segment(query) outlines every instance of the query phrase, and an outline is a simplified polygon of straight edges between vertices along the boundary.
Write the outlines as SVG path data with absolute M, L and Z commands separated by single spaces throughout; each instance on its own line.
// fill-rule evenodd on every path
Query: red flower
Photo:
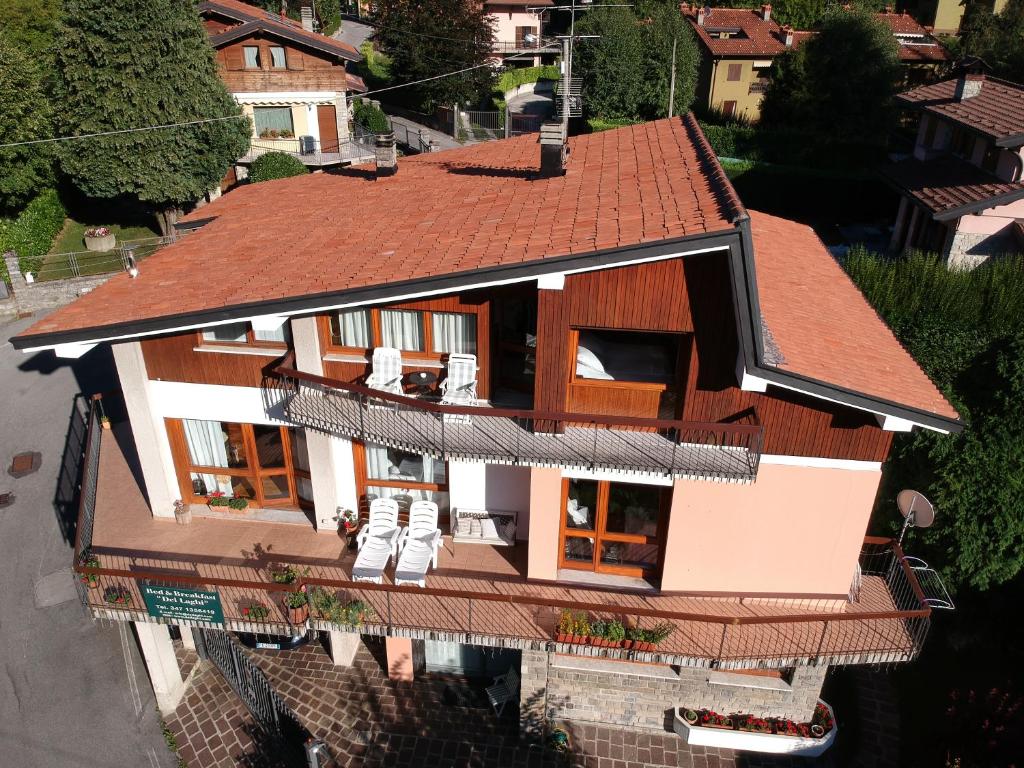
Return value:
M 209 494 L 207 495 L 211 498 L 217 498 L 224 497 L 225 493 L 220 491 L 216 491 Z

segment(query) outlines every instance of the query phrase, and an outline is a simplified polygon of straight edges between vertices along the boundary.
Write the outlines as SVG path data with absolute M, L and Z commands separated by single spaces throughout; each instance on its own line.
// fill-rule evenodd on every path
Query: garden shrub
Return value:
M 251 183 L 257 183 L 266 181 L 291 177 L 304 174 L 309 171 L 302 162 L 292 155 L 280 152 L 268 152 L 255 160 L 250 167 L 248 177 Z
M 18 254 L 20 269 L 24 272 L 38 273 L 44 256 L 52 247 L 54 240 L 63 228 L 66 216 L 66 211 L 56 190 L 50 188 L 34 198 L 14 220 L 0 220 L 0 253 L 12 250 Z M 2 267 L 2 274 L 6 279 L 7 273 L 5 263 Z
M 373 133 L 387 133 L 390 129 L 390 124 L 386 114 L 380 109 L 367 102 L 360 101 L 355 103 L 354 112 L 354 118 L 356 123 L 363 128 Z

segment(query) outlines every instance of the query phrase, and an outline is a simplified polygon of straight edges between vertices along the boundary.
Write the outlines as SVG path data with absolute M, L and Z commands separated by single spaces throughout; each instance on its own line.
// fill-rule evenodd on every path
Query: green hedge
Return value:
M 251 183 L 255 183 L 307 174 L 308 170 L 302 162 L 290 154 L 279 152 L 268 152 L 255 160 L 250 167 L 248 179 Z
M 15 220 L 0 220 L 0 253 L 13 250 L 18 254 L 20 267 L 23 272 L 37 273 L 43 261 L 43 257 L 51 248 L 55 239 L 62 230 L 67 214 L 56 190 L 51 189 L 43 192 L 29 203 Z M 0 264 L 0 270 L 5 278 L 7 277 L 6 264 Z
M 761 127 L 730 122 L 723 124 L 708 120 L 701 120 L 700 125 L 717 156 L 781 164 L 834 168 L 863 168 L 882 159 L 879 148 L 868 145 L 837 145 L 824 142 L 817 135 L 797 130 L 766 129 Z
M 523 84 L 544 81 L 557 81 L 560 76 L 560 70 L 558 65 L 545 65 L 533 67 L 508 69 L 499 76 L 492 90 L 492 102 L 495 109 L 500 113 L 499 120 L 500 127 L 504 127 L 504 114 L 507 106 L 504 96 L 506 92 Z
M 354 110 L 354 120 L 360 126 L 374 133 L 385 133 L 390 130 L 390 126 L 387 116 L 383 111 L 369 103 L 360 101 L 355 103 Z

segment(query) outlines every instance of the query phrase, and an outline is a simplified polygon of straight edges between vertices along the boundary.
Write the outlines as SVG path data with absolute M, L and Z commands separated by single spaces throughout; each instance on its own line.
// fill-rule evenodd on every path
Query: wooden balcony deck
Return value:
M 355 555 L 337 534 L 316 533 L 311 526 L 229 519 L 195 518 L 188 527 L 153 518 L 114 432 L 102 432 L 90 552 L 100 559 L 99 589 L 81 589 L 83 598 L 96 617 L 123 620 L 147 620 L 137 580 L 216 589 L 220 592 L 228 629 L 290 633 L 281 602 L 283 592 L 294 588 L 271 583 L 268 566 L 287 563 L 298 567 L 306 584 L 321 583 L 345 600 L 360 599 L 370 604 L 377 615 L 357 630 L 367 633 L 453 640 L 484 645 L 541 649 L 696 666 L 740 667 L 824 663 L 891 663 L 915 657 L 927 629 L 927 608 L 913 613 L 881 574 L 866 574 L 857 601 L 837 612 L 834 606 L 811 601 L 789 606 L 762 600 L 732 600 L 614 590 L 526 580 L 526 542 L 511 548 L 452 543 L 445 535 L 438 569 L 428 573 L 426 590 L 391 585 L 389 568 L 382 586 L 351 583 L 350 577 Z M 675 630 L 654 654 L 564 645 L 552 641 L 560 609 L 570 606 L 598 615 L 636 621 L 642 627 L 670 620 Z M 103 601 L 104 590 L 115 585 L 133 594 L 132 607 L 116 609 Z M 271 609 L 266 622 L 247 621 L 242 610 L 255 602 Z M 314 617 L 313 626 L 329 628 Z

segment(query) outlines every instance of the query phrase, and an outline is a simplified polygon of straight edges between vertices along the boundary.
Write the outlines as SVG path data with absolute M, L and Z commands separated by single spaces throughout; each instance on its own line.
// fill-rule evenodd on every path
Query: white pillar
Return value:
M 157 517 L 174 518 L 173 502 L 181 496 L 178 484 L 166 428 L 152 402 L 150 384 L 140 343 L 133 341 L 112 344 L 112 350 L 131 427 L 148 499 L 152 514 Z
M 348 667 L 352 665 L 361 643 L 361 635 L 357 633 L 336 631 L 328 631 L 329 639 L 330 655 L 335 666 Z
M 889 251 L 899 251 L 901 239 L 904 230 L 909 204 L 907 198 L 901 197 L 897 215 L 889 245 Z
M 195 638 L 191 627 L 185 626 L 178 626 L 183 646 L 188 649 L 196 650 Z
M 140 648 L 147 668 L 159 710 L 164 716 L 172 715 L 184 696 L 185 688 L 169 633 L 169 628 L 165 625 L 146 622 L 133 622 L 138 636 Z

